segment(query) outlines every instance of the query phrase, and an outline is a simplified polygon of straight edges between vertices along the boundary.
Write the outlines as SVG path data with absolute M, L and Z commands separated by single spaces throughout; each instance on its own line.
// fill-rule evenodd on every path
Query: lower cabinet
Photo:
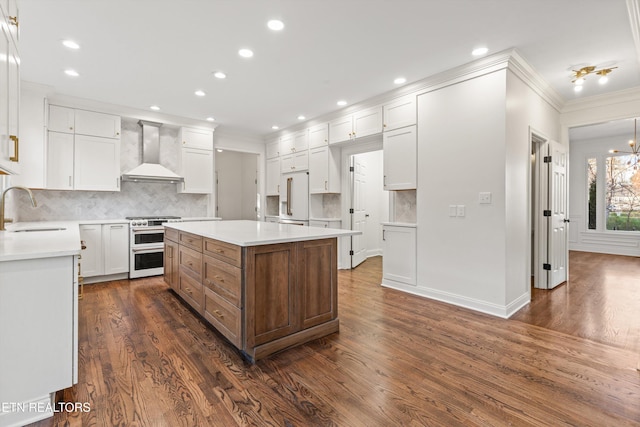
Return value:
M 340 229 L 341 227 L 341 220 L 310 220 L 309 222 L 309 226 L 314 227 L 327 228 L 331 228 Z
M 101 281 L 100 277 L 103 276 L 105 280 L 109 280 L 115 275 L 124 275 L 129 273 L 129 223 L 115 223 L 113 224 L 80 224 L 80 237 L 85 243 L 86 249 L 82 251 L 81 260 L 81 270 L 83 278 L 95 278 L 84 281 L 86 283 Z
M 401 286 L 416 286 L 417 280 L 416 254 L 417 250 L 416 241 L 416 228 L 412 226 L 383 225 L 383 273 L 382 284 L 390 287 Z
M 165 229 L 164 252 L 164 280 L 174 291 L 179 292 L 179 283 L 178 279 L 179 273 L 179 261 L 178 254 L 179 250 L 178 237 L 178 232 L 170 229 Z
M 201 252 L 184 244 L 198 237 L 188 233 L 180 232 L 178 237 L 165 233 L 165 248 L 179 248 L 164 252 L 171 259 L 167 252 L 178 253 L 179 261 L 178 290 L 175 286 L 175 269 L 165 268 L 165 279 L 183 299 L 197 311 L 216 329 L 252 361 L 284 349 L 337 331 L 339 323 L 337 317 L 337 238 L 244 247 L 204 237 Z

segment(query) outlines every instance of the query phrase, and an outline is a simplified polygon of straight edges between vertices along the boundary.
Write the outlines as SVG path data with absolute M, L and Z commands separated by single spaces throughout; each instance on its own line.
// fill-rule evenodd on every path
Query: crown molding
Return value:
M 630 27 L 634 44 L 636 51 L 637 60 L 640 62 L 640 0 L 626 0 L 628 15 L 629 15 Z
M 622 104 L 634 102 L 640 102 L 640 86 L 619 91 L 602 94 L 580 99 L 576 99 L 566 102 L 561 112 L 563 114 L 571 113 L 618 104 Z
M 563 98 L 537 73 L 515 49 L 511 48 L 494 54 L 453 68 L 381 94 L 349 106 L 283 129 L 264 135 L 264 140 L 269 141 L 289 133 L 294 133 L 315 125 L 324 123 L 349 114 L 369 108 L 376 107 L 392 101 L 400 97 L 411 94 L 420 95 L 504 69 L 509 69 L 521 79 L 533 90 L 560 113 L 565 102 Z

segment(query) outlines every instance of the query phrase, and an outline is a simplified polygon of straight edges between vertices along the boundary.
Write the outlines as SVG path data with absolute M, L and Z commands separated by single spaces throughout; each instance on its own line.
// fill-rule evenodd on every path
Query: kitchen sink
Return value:
M 14 230 L 10 230 L 13 232 L 33 232 L 52 231 L 59 231 L 66 230 L 66 228 L 54 227 L 50 227 L 52 228 L 30 228 Z

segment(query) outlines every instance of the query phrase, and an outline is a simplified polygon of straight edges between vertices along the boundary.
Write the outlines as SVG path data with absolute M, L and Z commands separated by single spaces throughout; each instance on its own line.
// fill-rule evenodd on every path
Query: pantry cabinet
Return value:
M 417 183 L 417 137 L 416 126 L 415 125 L 383 133 L 383 154 L 384 158 L 383 171 L 383 184 L 384 190 L 401 190 L 416 189 Z
M 109 276 L 119 274 L 128 274 L 129 270 L 129 224 L 124 223 L 96 224 L 80 224 L 80 238 L 86 244 L 86 249 L 82 251 L 81 264 L 81 269 L 82 275 L 85 279 L 93 277 L 104 276 Z M 100 279 L 88 279 L 84 283 L 100 281 Z
M 0 13 L 0 58 L 4 58 L 0 63 L 0 170 L 10 174 L 18 174 L 20 170 L 19 155 L 20 150 L 19 129 L 19 101 L 20 79 L 20 60 L 18 48 L 18 23 L 17 8 L 12 8 L 13 1 L 1 4 Z
M 280 158 L 276 157 L 277 158 L 268 159 L 266 163 L 266 196 L 275 196 L 279 195 L 280 173 Z
M 341 193 L 340 182 L 340 147 L 335 147 L 325 146 L 319 148 L 311 149 L 309 153 L 309 190 L 311 194 L 328 193 Z
M 383 110 L 384 123 L 383 126 L 385 132 L 416 124 L 417 116 L 417 107 L 415 94 L 411 94 L 397 99 L 388 104 L 384 105 Z
M 181 127 L 180 132 L 181 147 L 179 154 L 179 161 L 180 173 L 184 179 L 183 183 L 178 185 L 178 192 L 182 193 L 203 194 L 211 194 L 213 190 L 214 177 L 213 179 L 214 162 L 213 141 L 213 131 L 209 130 Z
M 415 286 L 417 274 L 416 259 L 416 228 L 411 226 L 383 225 L 383 275 L 382 284 L 392 287 L 399 286 Z

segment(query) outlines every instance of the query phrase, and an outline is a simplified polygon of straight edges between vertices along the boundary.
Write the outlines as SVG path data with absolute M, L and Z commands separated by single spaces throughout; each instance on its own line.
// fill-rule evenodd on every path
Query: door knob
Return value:
M 565 223 L 569 223 L 570 221 L 571 220 L 566 218 L 562 221 Z

